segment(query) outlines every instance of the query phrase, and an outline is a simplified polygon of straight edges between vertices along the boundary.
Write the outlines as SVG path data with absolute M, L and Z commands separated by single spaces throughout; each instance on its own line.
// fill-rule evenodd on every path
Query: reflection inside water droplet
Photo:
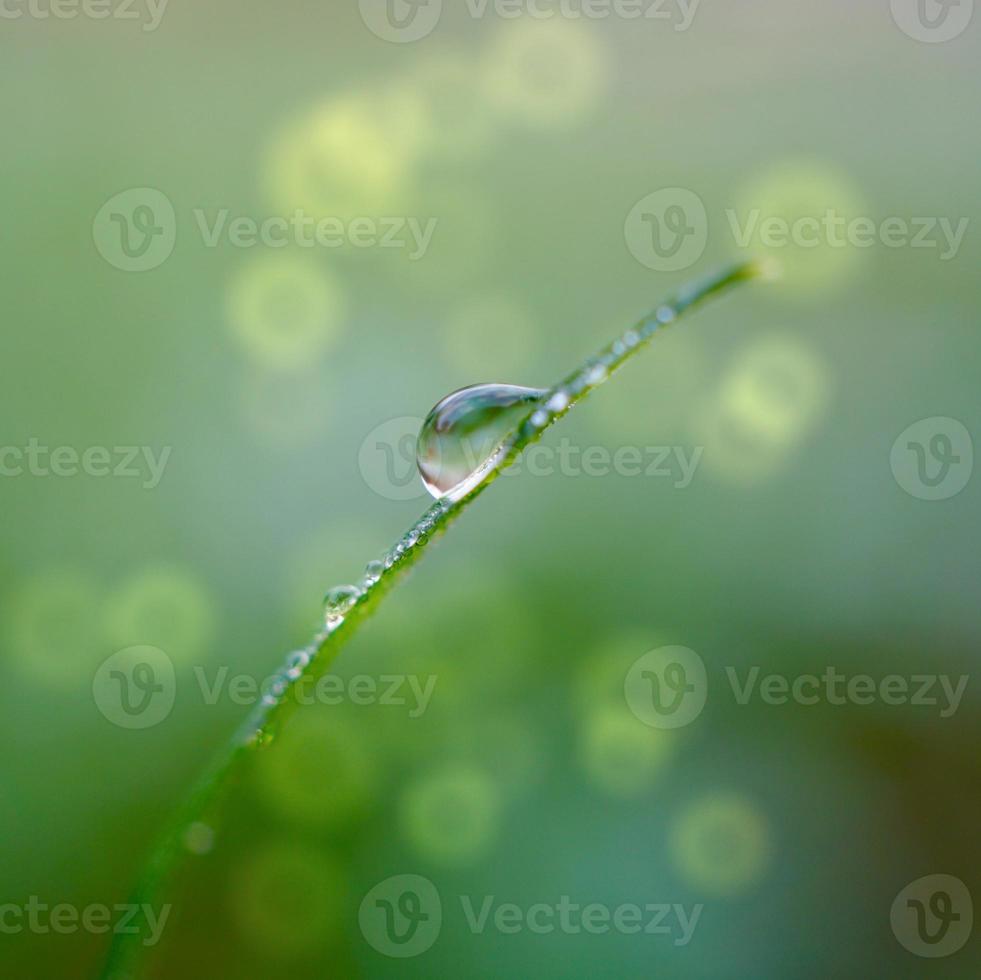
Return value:
M 424 421 L 417 443 L 417 464 L 426 488 L 435 497 L 458 501 L 480 484 L 505 452 L 505 441 L 532 412 L 547 391 L 504 384 L 478 384 L 452 393 L 437 404 Z
M 338 626 L 360 597 L 362 593 L 358 588 L 352 585 L 342 585 L 331 589 L 325 596 L 324 605 L 325 621 L 328 629 Z

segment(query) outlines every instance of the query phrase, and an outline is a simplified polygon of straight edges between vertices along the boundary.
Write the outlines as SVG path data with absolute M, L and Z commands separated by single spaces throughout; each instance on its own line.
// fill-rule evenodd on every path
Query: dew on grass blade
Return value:
M 360 597 L 362 593 L 355 585 L 341 585 L 328 590 L 324 600 L 324 607 L 325 621 L 329 630 L 338 626 Z
M 417 464 L 425 486 L 434 497 L 457 501 L 465 496 L 485 479 L 506 451 L 506 440 L 534 410 L 547 390 L 504 384 L 478 384 L 452 393 L 437 404 L 424 421 L 417 443 Z
M 374 560 L 367 562 L 363 577 L 363 587 L 368 588 L 375 584 L 382 576 L 385 567 L 383 561 Z
M 493 844 L 501 826 L 506 787 L 496 771 L 459 763 L 448 772 L 440 771 L 405 794 L 398 816 L 408 842 L 434 863 L 458 866 L 481 858 Z M 708 300 L 760 275 L 757 263 L 743 263 L 723 270 L 678 293 L 671 304 L 641 321 L 567 378 L 546 392 L 522 389 L 513 413 L 497 432 L 503 437 L 489 463 L 479 475 L 467 469 L 462 480 L 475 488 L 541 435 L 544 430 L 610 375 L 662 325 Z M 263 699 L 221 756 L 205 774 L 188 801 L 177 832 L 168 833 L 156 847 L 139 884 L 138 894 L 150 900 L 162 898 L 187 849 L 182 830 L 218 803 L 219 793 L 233 776 L 244 773 L 244 757 L 276 743 L 288 711 L 298 703 L 287 699 L 291 671 L 304 671 L 295 653 L 269 687 L 270 704 Z M 385 592 L 394 584 L 401 569 L 391 572 L 396 565 L 406 565 L 436 536 L 443 533 L 470 502 L 465 491 L 454 485 L 450 495 L 441 495 L 398 545 L 383 557 L 384 570 L 372 589 L 384 582 Z M 306 650 L 325 667 L 337 652 L 336 631 L 364 594 L 353 586 L 344 586 L 329 593 L 324 628 L 315 635 Z M 144 949 L 137 932 L 114 937 L 104 975 L 115 978 L 134 976 Z M 268 880 L 280 876 L 260 874 L 257 888 L 261 923 L 275 937 L 299 915 L 291 904 L 285 915 L 266 921 L 268 909 L 281 907 Z M 741 886 L 759 868 L 758 850 L 749 832 L 749 856 L 723 883 L 731 894 L 735 877 Z M 331 874 L 304 853 L 294 865 L 310 870 L 312 882 L 325 882 Z M 290 888 L 290 895 L 300 894 L 300 910 L 318 904 L 312 888 Z M 321 788 L 323 781 L 296 778 L 290 770 L 283 785 Z M 350 753 L 342 756 L 355 776 L 364 772 L 363 760 Z M 303 938 L 275 950 L 290 954 L 305 952 Z M 325 917 L 317 915 L 313 927 L 319 937 L 325 933 Z M 358 620 L 366 620 L 373 605 L 363 601 Z M 269 764 L 283 753 L 267 752 L 257 758 Z M 240 896 L 246 889 L 237 881 L 231 893 Z M 618 758 L 622 758 L 619 739 L 611 739 Z M 496 744 L 494 736 L 484 735 L 483 744 Z M 348 634 L 361 623 L 350 620 Z M 532 415 L 538 416 L 543 425 L 532 424 Z M 271 799 L 283 796 L 278 786 Z M 331 800 L 338 798 L 330 782 Z M 685 835 L 679 834 L 684 854 Z M 436 431 L 426 434 L 435 441 Z

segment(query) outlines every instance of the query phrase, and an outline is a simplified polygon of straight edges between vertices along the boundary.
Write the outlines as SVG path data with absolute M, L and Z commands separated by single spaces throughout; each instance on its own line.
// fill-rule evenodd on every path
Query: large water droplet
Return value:
M 426 488 L 435 497 L 457 501 L 480 484 L 505 452 L 504 442 L 532 412 L 547 391 L 504 384 L 480 384 L 459 390 L 446 397 L 433 408 L 423 424 L 417 443 L 417 464 Z

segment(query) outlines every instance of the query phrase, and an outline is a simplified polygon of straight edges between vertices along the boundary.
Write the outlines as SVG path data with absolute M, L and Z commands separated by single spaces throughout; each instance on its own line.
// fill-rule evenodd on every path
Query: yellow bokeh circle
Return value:
M 323 266 L 308 258 L 273 252 L 250 260 L 237 271 L 229 286 L 227 297 L 227 317 L 233 336 L 247 356 L 260 367 L 276 370 L 294 370 L 306 367 L 322 356 L 336 339 L 346 312 L 346 303 L 340 284 Z
M 606 93 L 609 70 L 606 53 L 595 32 L 580 23 L 560 18 L 537 20 L 522 18 L 502 27 L 490 46 L 485 60 L 483 89 L 488 103 L 504 116 L 529 125 L 570 126 L 582 121 L 595 111 Z
M 768 870 L 772 859 L 772 835 L 769 821 L 759 806 L 749 799 L 738 794 L 717 794 L 692 803 L 676 818 L 669 835 L 670 850 L 674 863 L 691 887 L 707 894 L 728 897 L 745 891 L 759 882 Z

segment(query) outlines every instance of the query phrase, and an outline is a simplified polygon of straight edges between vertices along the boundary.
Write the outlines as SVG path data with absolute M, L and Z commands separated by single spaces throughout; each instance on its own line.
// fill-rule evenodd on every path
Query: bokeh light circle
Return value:
M 697 801 L 686 808 L 676 819 L 670 833 L 670 850 L 677 868 L 692 887 L 711 895 L 729 897 L 745 891 L 760 881 L 770 866 L 772 855 L 771 829 L 768 818 L 754 802 L 740 795 L 719 793 Z
M 239 269 L 229 285 L 227 300 L 227 318 L 233 336 L 246 355 L 260 367 L 275 370 L 294 370 L 306 367 L 323 355 L 335 341 L 346 312 L 346 303 L 340 286 L 330 273 L 311 259 L 279 253 L 268 253 L 252 259 Z
M 400 823 L 403 835 L 418 856 L 448 866 L 462 866 L 470 864 L 486 855 L 493 844 L 499 830 L 501 805 L 500 792 L 493 780 L 482 770 L 466 765 L 455 764 L 420 775 L 407 787 L 400 802 Z

